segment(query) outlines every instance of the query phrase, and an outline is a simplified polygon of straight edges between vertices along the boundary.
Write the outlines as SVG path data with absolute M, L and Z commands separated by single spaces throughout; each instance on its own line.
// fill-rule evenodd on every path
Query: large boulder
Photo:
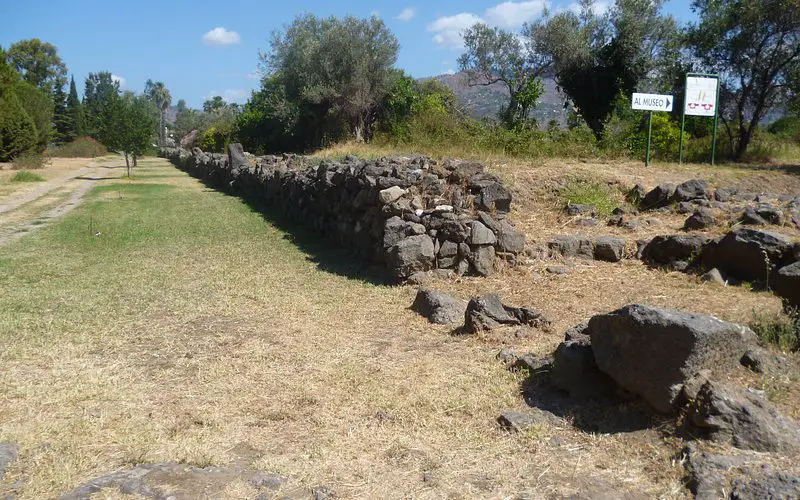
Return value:
M 407 237 L 388 249 L 388 258 L 390 267 L 398 278 L 407 278 L 416 272 L 421 271 L 426 271 L 432 269 L 435 261 L 435 248 L 433 240 L 427 234 L 421 234 Z
M 708 245 L 703 253 L 703 263 L 708 268 L 717 268 L 727 276 L 746 281 L 765 281 L 774 269 L 783 267 L 793 261 L 792 250 L 792 240 L 788 237 L 778 233 L 747 228 L 741 228 L 727 234 L 715 244 Z
M 453 324 L 461 322 L 464 319 L 467 306 L 466 301 L 456 299 L 443 293 L 425 289 L 420 289 L 411 307 L 414 311 L 427 318 L 431 323 L 442 324 Z
M 640 208 L 646 210 L 663 207 L 670 204 L 677 187 L 673 184 L 662 184 L 657 186 L 652 190 L 646 194 L 640 202 Z
M 755 334 L 746 327 L 726 322 L 710 316 L 633 304 L 610 313 L 596 316 L 590 319 L 587 331 L 591 339 L 592 350 L 598 367 L 624 389 L 643 398 L 658 411 L 666 413 L 671 412 L 686 381 L 703 369 L 722 370 L 736 366 L 744 353 L 755 341 Z
M 748 450 L 786 452 L 800 450 L 800 427 L 792 420 L 782 415 L 758 393 L 723 385 L 715 382 L 707 381 L 700 389 L 696 397 L 690 402 L 686 422 L 691 431 L 715 441 Z
M 710 199 L 711 195 L 709 187 L 706 181 L 699 179 L 692 179 L 677 186 L 672 197 L 672 201 L 679 202 L 696 200 L 701 199 Z
M 694 211 L 694 213 L 684 222 L 684 230 L 701 230 L 712 226 L 716 223 L 716 219 L 712 210 L 704 207 L 700 207 Z
M 646 263 L 653 266 L 664 266 L 677 268 L 682 270 L 695 262 L 701 255 L 711 239 L 705 235 L 686 234 L 656 236 L 641 250 L 641 259 Z
M 800 308 L 800 261 L 794 263 L 779 269 L 774 280 L 774 290 L 777 295 L 781 297 L 788 306 L 796 308 Z

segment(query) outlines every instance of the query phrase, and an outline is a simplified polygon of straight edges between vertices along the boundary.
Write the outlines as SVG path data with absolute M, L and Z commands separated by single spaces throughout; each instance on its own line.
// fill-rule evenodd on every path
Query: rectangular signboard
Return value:
M 637 110 L 660 111 L 668 112 L 673 110 L 673 97 L 670 95 L 664 95 L 640 93 L 634 93 L 632 97 L 632 109 Z
M 685 107 L 684 111 L 686 115 L 714 117 L 716 113 L 718 82 L 718 78 L 711 76 L 687 76 L 686 81 L 686 88 Z

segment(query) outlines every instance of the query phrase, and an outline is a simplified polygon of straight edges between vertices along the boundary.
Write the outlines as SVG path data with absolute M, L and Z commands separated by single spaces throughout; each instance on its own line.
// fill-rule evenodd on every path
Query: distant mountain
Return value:
M 420 81 L 435 79 L 453 90 L 463 109 L 473 118 L 497 120 L 499 114 L 507 105 L 509 101 L 509 92 L 502 82 L 489 85 L 470 86 L 466 73 L 461 73 L 441 75 L 434 77 L 420 79 Z M 545 77 L 543 81 L 545 92 L 539 104 L 532 114 L 541 127 L 546 127 L 550 120 L 555 120 L 562 126 L 566 124 L 567 118 L 567 112 L 564 108 L 565 97 L 557 90 L 555 82 L 551 77 Z

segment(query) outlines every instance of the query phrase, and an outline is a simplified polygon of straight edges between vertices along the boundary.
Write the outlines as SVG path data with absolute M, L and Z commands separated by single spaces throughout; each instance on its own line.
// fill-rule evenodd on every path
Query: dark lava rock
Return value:
M 597 209 L 594 205 L 576 204 L 571 204 L 566 206 L 565 210 L 567 214 L 573 216 L 582 215 L 597 216 Z
M 788 264 L 793 260 L 791 239 L 781 234 L 748 228 L 741 228 L 727 234 L 721 239 L 715 243 L 707 246 L 703 251 L 702 260 L 706 268 L 717 268 L 727 276 L 746 281 L 763 281 L 772 275 L 773 270 Z
M 692 430 L 713 441 L 732 445 L 738 448 L 759 451 L 769 451 L 786 452 L 800 449 L 800 429 L 794 421 L 782 415 L 761 395 L 749 390 L 745 390 L 709 381 L 702 386 L 697 396 L 690 402 L 686 421 L 686 425 Z
M 707 182 L 700 179 L 692 179 L 677 186 L 673 196 L 673 201 L 679 202 L 696 200 L 701 199 L 710 199 L 711 197 L 710 190 Z
M 716 223 L 716 219 L 711 209 L 705 208 L 698 208 L 685 222 L 684 229 L 689 230 L 701 230 L 712 226 Z
M 645 210 L 663 207 L 669 205 L 677 187 L 673 184 L 662 184 L 657 186 L 652 190 L 646 194 L 640 203 L 640 207 Z
M 475 271 L 482 276 L 488 276 L 494 271 L 495 251 L 494 245 L 480 245 L 472 248 L 471 255 L 467 258 Z
M 495 294 L 486 294 L 472 299 L 468 304 L 465 315 L 465 330 L 469 332 L 475 332 L 494 329 L 504 325 L 519 325 L 519 320 L 508 312 L 504 307 L 499 296 Z
M 777 295 L 781 297 L 788 306 L 796 308 L 800 308 L 800 261 L 783 267 L 778 270 L 774 283 L 774 290 Z
M 438 324 L 451 324 L 460 323 L 463 319 L 466 311 L 467 305 L 466 301 L 456 299 L 443 293 L 425 289 L 420 289 L 411 307 L 414 311 L 427 318 L 430 322 Z
M 594 242 L 588 238 L 573 236 L 558 236 L 548 243 L 549 248 L 565 257 L 575 257 L 589 259 L 594 259 Z
M 522 432 L 536 425 L 542 425 L 558 423 L 559 419 L 555 415 L 536 408 L 532 408 L 523 412 L 519 411 L 507 410 L 502 412 L 497 420 L 501 427 L 508 430 L 518 432 Z
M 424 234 L 406 237 L 389 249 L 389 264 L 399 278 L 407 278 L 419 271 L 426 271 L 434 267 L 435 255 L 435 251 L 433 239 Z
M 675 262 L 691 263 L 697 260 L 703 252 L 705 247 L 712 240 L 708 237 L 703 235 L 697 235 L 677 234 L 675 235 L 667 235 L 657 236 L 651 240 L 641 251 L 641 259 L 646 263 L 653 266 L 666 266 L 675 268 Z
M 598 260 L 610 262 L 617 262 L 621 261 L 624 255 L 625 247 L 625 240 L 621 238 L 611 237 L 598 237 L 594 243 L 594 257 Z
M 746 350 L 755 343 L 755 335 L 750 329 L 712 317 L 674 310 L 664 309 L 635 304 L 626 306 L 616 311 L 591 318 L 588 327 L 594 358 L 600 370 L 609 375 L 620 387 L 643 398 L 658 411 L 666 413 L 671 412 L 683 384 L 696 373 L 706 368 L 722 370 L 736 366 Z
M 594 357 L 593 350 L 589 337 L 570 340 L 561 343 L 554 352 L 552 368 L 550 374 L 552 383 L 555 387 L 568 393 L 572 397 L 578 399 L 604 399 L 614 393 L 614 383 L 608 376 L 599 369 Z

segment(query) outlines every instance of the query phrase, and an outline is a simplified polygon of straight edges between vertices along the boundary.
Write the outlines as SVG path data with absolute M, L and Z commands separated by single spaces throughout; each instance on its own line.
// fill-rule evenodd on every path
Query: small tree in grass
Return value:
M 150 102 L 144 96 L 136 96 L 130 92 L 121 96 L 117 95 L 110 99 L 105 110 L 105 118 L 102 133 L 105 145 L 111 149 L 118 150 L 124 154 L 126 161 L 127 174 L 130 179 L 132 173 L 132 168 L 136 166 L 138 156 L 142 155 L 150 145 L 154 135 L 155 123 Z

